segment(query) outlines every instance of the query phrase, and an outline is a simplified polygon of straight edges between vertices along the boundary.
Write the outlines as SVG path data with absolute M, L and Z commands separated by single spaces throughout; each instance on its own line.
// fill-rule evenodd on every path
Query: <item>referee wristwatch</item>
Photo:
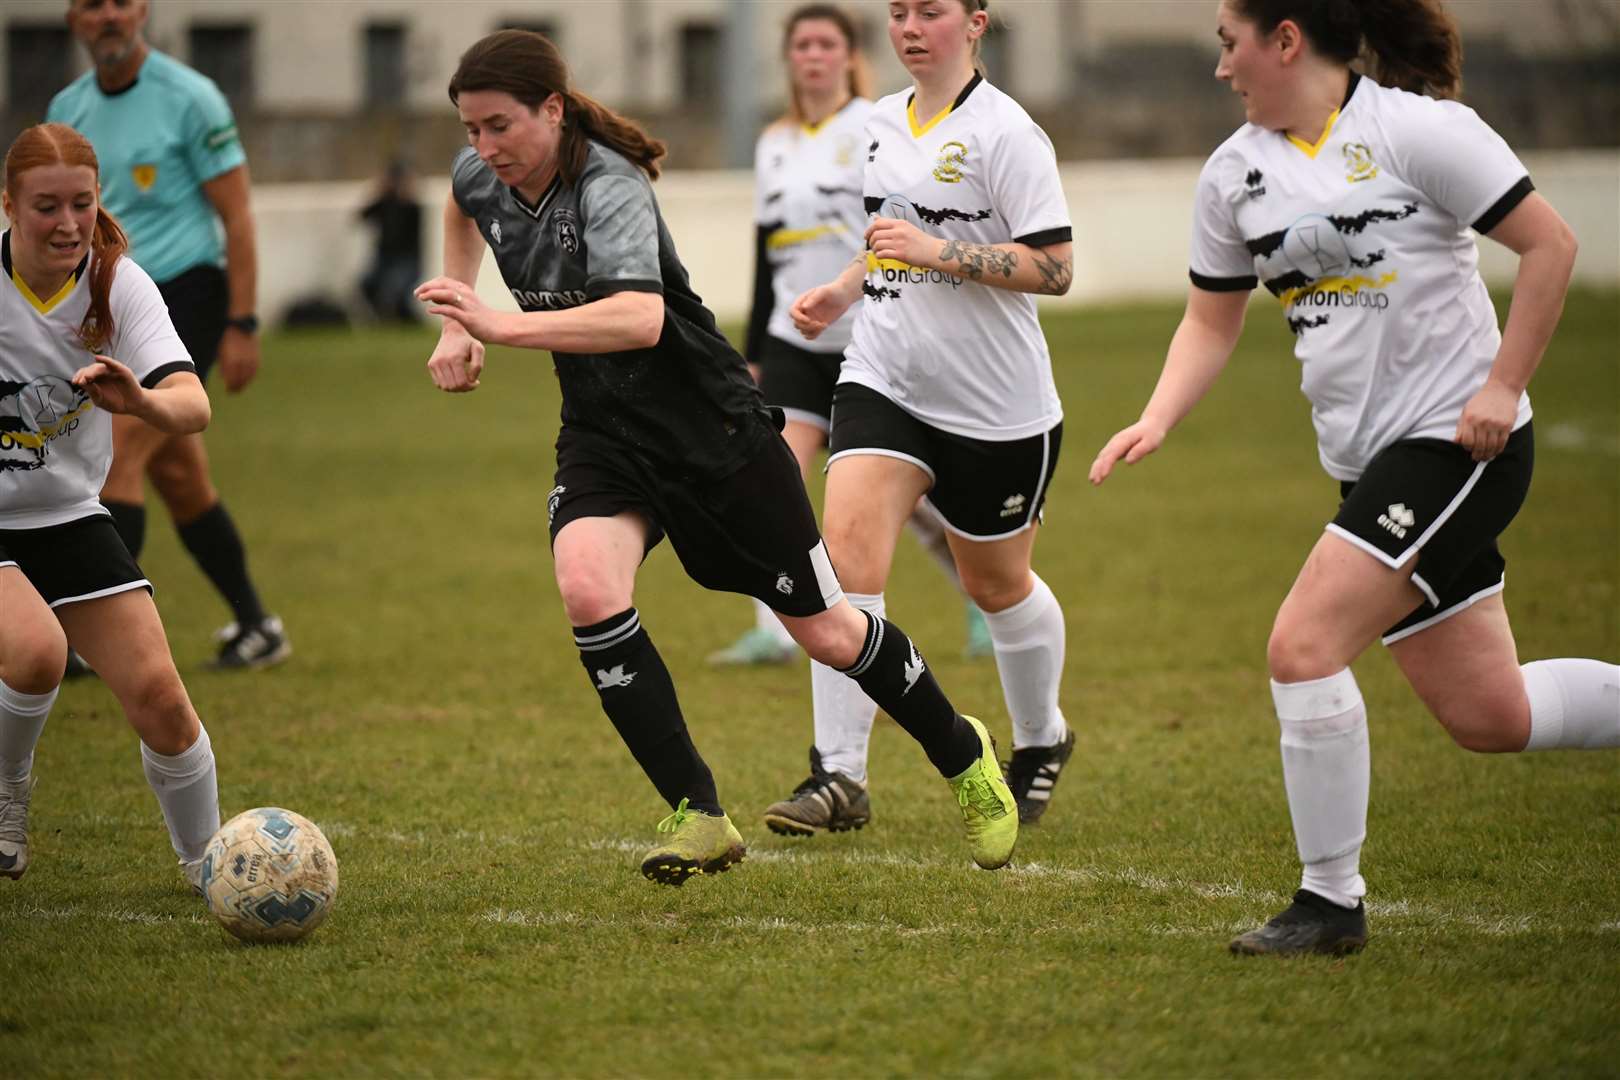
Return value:
M 260 324 L 258 318 L 254 313 L 240 316 L 228 318 L 225 323 L 226 327 L 238 330 L 248 334 L 254 334 L 258 332 Z

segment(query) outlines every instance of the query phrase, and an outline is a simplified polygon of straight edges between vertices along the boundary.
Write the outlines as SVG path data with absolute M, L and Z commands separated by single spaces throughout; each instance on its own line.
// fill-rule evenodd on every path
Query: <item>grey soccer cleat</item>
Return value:
M 281 663 L 290 657 L 292 650 L 280 618 L 271 614 L 251 627 L 244 628 L 234 621 L 215 633 L 215 639 L 220 643 L 217 656 L 210 666 L 216 670 L 246 670 L 267 668 Z
M 1304 889 L 1295 892 L 1292 904 L 1264 925 L 1241 935 L 1230 942 L 1229 949 L 1234 955 L 1292 955 L 1315 954 L 1342 956 L 1360 951 L 1366 945 L 1367 933 L 1364 904 L 1359 902 L 1354 909 L 1347 909 Z
M 840 773 L 827 771 L 823 766 L 819 751 L 813 746 L 810 751 L 811 775 L 797 786 L 790 797 L 769 806 L 764 815 L 765 824 L 775 833 L 791 836 L 812 836 L 821 831 L 838 832 L 862 828 L 870 819 L 869 797 L 865 786 Z
M 19 879 L 27 869 L 29 860 L 27 828 L 29 807 L 34 781 L 31 776 L 20 781 L 0 781 L 0 876 Z

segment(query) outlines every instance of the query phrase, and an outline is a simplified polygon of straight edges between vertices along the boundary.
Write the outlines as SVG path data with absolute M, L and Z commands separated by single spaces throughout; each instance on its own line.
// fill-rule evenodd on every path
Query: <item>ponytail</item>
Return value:
M 90 263 L 90 306 L 78 330 L 79 336 L 86 349 L 95 352 L 106 346 L 116 329 L 110 302 L 110 294 L 118 263 L 128 250 L 128 238 L 119 224 L 99 203 L 91 243 L 92 253 Z
M 115 220 L 100 204 L 98 195 L 96 218 L 91 237 L 90 279 L 90 306 L 77 332 L 85 348 L 92 351 L 105 347 L 114 333 L 115 323 L 111 308 L 110 295 L 118 261 L 128 250 L 127 236 Z M 57 164 L 75 167 L 88 167 L 99 179 L 99 163 L 90 141 L 69 125 L 49 122 L 24 129 L 10 146 L 5 157 L 5 190 L 14 199 L 19 197 L 20 176 L 30 169 Z
M 567 183 L 573 184 L 584 170 L 590 139 L 606 144 L 646 172 L 655 181 L 661 173 L 660 160 L 667 152 L 666 144 L 648 134 L 642 127 L 579 91 L 570 89 L 563 92 L 564 117 L 559 154 L 559 171 Z
M 1232 0 L 1232 8 L 1239 16 L 1254 23 L 1262 34 L 1271 34 L 1283 20 L 1295 21 L 1318 53 L 1347 65 L 1366 54 L 1377 63 L 1374 77 L 1380 84 L 1441 98 L 1453 98 L 1460 92 L 1462 48 L 1456 23 L 1439 0 Z

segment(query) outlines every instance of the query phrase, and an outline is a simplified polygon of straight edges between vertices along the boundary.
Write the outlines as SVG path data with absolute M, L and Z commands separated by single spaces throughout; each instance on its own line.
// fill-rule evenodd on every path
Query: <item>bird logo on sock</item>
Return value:
M 637 674 L 633 672 L 625 673 L 623 664 L 619 664 L 608 670 L 597 669 L 596 673 L 598 689 L 604 689 L 630 686 Z
M 902 692 L 902 698 L 914 687 L 924 670 L 924 663 L 916 649 L 914 643 L 907 641 L 910 652 L 910 660 L 904 664 L 904 672 L 906 687 Z

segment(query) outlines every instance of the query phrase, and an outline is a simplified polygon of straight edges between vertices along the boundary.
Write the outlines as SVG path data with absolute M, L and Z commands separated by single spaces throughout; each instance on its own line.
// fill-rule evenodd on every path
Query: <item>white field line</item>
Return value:
M 1594 435 L 1579 425 L 1567 422 L 1552 424 L 1543 435 L 1538 435 L 1538 441 L 1544 441 L 1547 446 L 1554 449 L 1597 454 L 1608 456 L 1620 456 L 1620 437 Z
M 173 923 L 206 924 L 209 920 L 198 914 L 180 916 L 166 915 L 120 908 L 89 908 L 73 905 L 46 908 L 37 906 L 23 907 L 14 913 L 18 918 L 44 922 L 57 921 L 106 921 L 153 926 Z

